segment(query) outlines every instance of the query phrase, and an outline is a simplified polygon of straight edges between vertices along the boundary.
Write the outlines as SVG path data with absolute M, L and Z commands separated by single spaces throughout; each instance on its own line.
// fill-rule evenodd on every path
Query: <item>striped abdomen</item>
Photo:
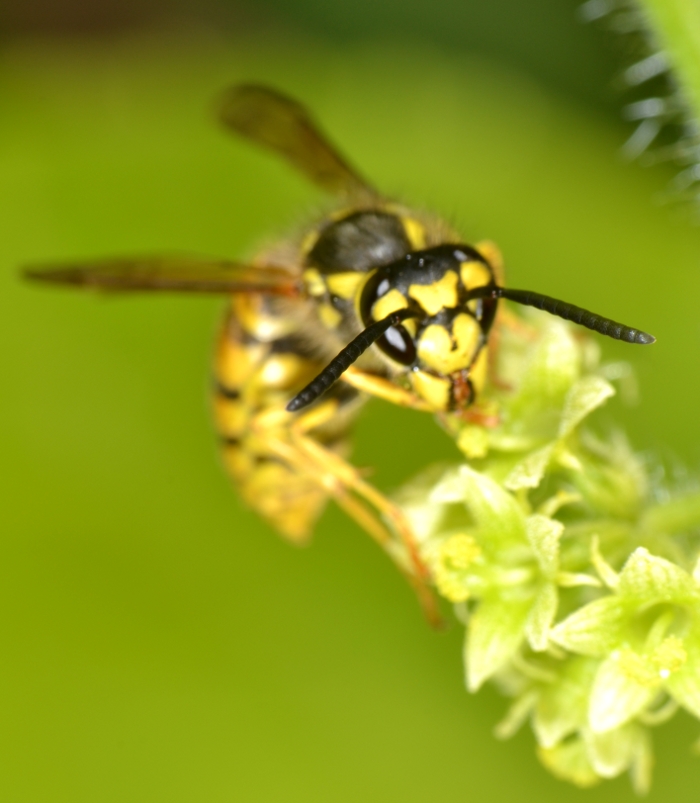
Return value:
M 289 539 L 298 542 L 307 538 L 313 525 L 325 506 L 328 496 L 312 471 L 305 471 L 296 455 L 289 428 L 295 417 L 285 413 L 262 426 L 262 416 L 275 410 L 282 410 L 287 401 L 323 368 L 334 348 L 327 331 L 324 338 L 314 337 L 318 317 L 309 301 L 243 294 L 234 296 L 220 335 L 216 357 L 214 412 L 225 464 L 245 501 Z M 339 413 L 331 424 L 313 431 L 311 435 L 329 449 L 344 455 L 348 450 L 347 434 L 357 406 L 357 393 L 342 382 L 327 401 L 340 403 Z

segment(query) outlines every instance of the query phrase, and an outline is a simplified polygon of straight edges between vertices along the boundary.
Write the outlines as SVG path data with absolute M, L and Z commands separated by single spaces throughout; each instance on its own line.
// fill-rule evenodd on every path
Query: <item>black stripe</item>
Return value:
M 219 434 L 219 438 L 220 444 L 224 447 L 235 447 L 240 446 L 240 439 L 236 437 L 224 434 Z
M 219 380 L 215 380 L 215 390 L 216 394 L 228 400 L 234 401 L 240 399 L 240 390 L 238 389 L 229 387 L 225 385 Z

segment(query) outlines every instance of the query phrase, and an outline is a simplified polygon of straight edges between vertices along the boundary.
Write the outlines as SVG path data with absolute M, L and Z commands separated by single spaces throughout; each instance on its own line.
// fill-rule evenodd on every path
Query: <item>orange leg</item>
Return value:
M 276 410 L 265 413 L 253 422 L 255 430 L 268 451 L 286 462 L 289 466 L 311 478 L 321 486 L 349 516 L 353 518 L 389 555 L 416 592 L 427 619 L 435 628 L 443 624 L 436 600 L 429 586 L 430 573 L 420 557 L 418 547 L 410 525 L 401 509 L 364 480 L 356 469 L 336 454 L 317 442 L 309 433 L 336 415 L 337 402 L 333 400 L 313 408 L 290 422 L 288 413 L 287 426 L 282 425 Z M 382 524 L 379 516 L 385 517 L 399 540 Z

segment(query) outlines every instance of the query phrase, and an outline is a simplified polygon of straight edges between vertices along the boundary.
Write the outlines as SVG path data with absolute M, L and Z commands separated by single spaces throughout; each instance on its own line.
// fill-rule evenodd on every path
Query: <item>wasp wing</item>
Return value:
M 329 142 L 303 106 L 275 90 L 259 85 L 237 85 L 225 91 L 220 104 L 220 118 L 228 128 L 280 154 L 318 186 L 331 193 L 352 198 L 377 198 L 378 194 L 340 155 Z
M 31 280 L 63 285 L 77 286 L 108 292 L 149 291 L 168 291 L 202 293 L 230 293 L 241 292 L 292 295 L 299 293 L 298 281 L 292 272 L 279 267 L 249 265 L 230 261 L 172 257 L 146 257 L 104 260 L 75 264 L 29 267 L 24 270 L 24 276 Z

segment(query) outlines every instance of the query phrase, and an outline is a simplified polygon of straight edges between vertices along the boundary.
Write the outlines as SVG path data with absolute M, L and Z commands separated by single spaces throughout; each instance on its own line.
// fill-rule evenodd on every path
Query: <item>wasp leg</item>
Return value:
M 282 424 L 281 411 L 271 410 L 257 417 L 252 424 L 259 437 L 264 440 L 267 450 L 318 484 L 352 518 L 361 526 L 390 557 L 415 591 L 427 620 L 435 628 L 441 627 L 442 621 L 434 595 L 429 586 L 430 574 L 420 557 L 411 527 L 400 508 L 363 480 L 359 472 L 341 457 L 317 441 L 312 432 L 337 416 L 338 400 L 330 400 L 314 407 L 290 423 L 289 414 L 285 412 L 286 426 Z M 401 551 L 395 536 L 384 525 L 377 514 L 381 515 L 389 522 L 403 547 Z
M 410 391 L 397 386 L 386 378 L 363 371 L 355 366 L 351 366 L 342 374 L 341 379 L 356 389 L 399 406 L 426 412 L 434 412 L 433 408 Z
M 381 522 L 375 513 L 348 491 L 354 491 L 359 495 L 371 488 L 358 477 L 349 476 L 351 467 L 341 459 L 315 442 L 312 438 L 302 435 L 295 437 L 294 445 L 279 441 L 270 443 L 270 448 L 296 469 L 313 478 L 335 501 L 342 510 L 359 524 L 390 557 L 416 594 L 427 621 L 436 629 L 441 629 L 443 622 L 435 597 L 427 583 L 427 570 L 414 552 L 411 555 L 410 565 L 414 563 L 414 555 L 421 568 L 421 576 L 417 575 L 415 569 L 407 566 L 404 557 L 395 548 L 396 542 L 389 531 Z M 370 494 L 375 502 L 383 497 L 372 488 L 375 494 Z M 387 516 L 395 527 L 399 516 Z M 405 542 L 407 526 L 400 532 L 401 540 Z M 389 500 L 384 500 L 387 506 L 391 507 Z M 385 509 L 380 512 L 388 513 Z
M 292 442 L 301 452 L 313 460 L 323 476 L 339 484 L 340 490 L 335 486 L 328 490 L 343 508 L 363 526 L 368 510 L 362 505 L 362 512 L 348 505 L 348 500 L 352 503 L 359 501 L 347 495 L 347 491 L 351 491 L 368 503 L 391 524 L 392 529 L 398 536 L 408 557 L 408 566 L 403 555 L 394 548 L 395 540 L 391 539 L 381 544 L 412 585 L 418 596 L 427 619 L 435 627 L 439 627 L 442 622 L 434 595 L 429 587 L 430 573 L 421 558 L 413 531 L 404 513 L 400 508 L 363 479 L 357 469 L 321 444 L 308 434 L 310 430 L 320 425 L 326 416 L 335 415 L 335 404 L 320 406 L 301 416 L 290 427 Z
M 403 565 L 400 558 L 392 547 L 395 542 L 387 528 L 382 525 L 377 516 L 357 499 L 352 496 L 341 484 L 337 483 L 331 488 L 326 487 L 328 491 L 338 505 L 348 516 L 356 521 L 384 550 L 394 562 L 400 572 L 415 592 L 426 619 L 434 629 L 442 629 L 444 625 L 435 597 L 425 580 L 416 576 L 415 572 Z

